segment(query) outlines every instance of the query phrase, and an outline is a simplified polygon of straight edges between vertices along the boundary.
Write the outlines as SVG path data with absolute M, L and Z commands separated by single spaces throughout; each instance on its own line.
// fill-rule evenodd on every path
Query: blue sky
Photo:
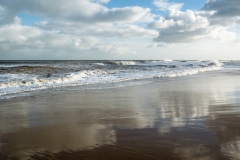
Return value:
M 153 4 L 151 0 L 111 0 L 110 2 L 105 5 L 110 8 L 116 7 L 120 7 L 135 6 L 140 6 L 152 9 L 153 13 L 157 11 L 157 10 Z M 176 0 L 171 2 L 182 3 L 184 3 L 183 10 L 191 9 L 194 10 L 198 10 L 202 8 L 205 2 L 205 0 Z
M 24 13 L 19 13 L 18 16 L 21 20 L 21 24 L 25 26 L 33 26 L 34 24 L 35 23 L 41 21 L 41 18 L 38 16 L 30 14 Z
M 240 0 L 195 0 L 130 0 L 73 0 L 69 1 L 61 0 L 41 1 L 23 0 L 12 1 L 6 0 L 0 0 L 0 59 L 107 59 L 182 59 L 240 59 L 239 51 L 240 51 L 239 31 L 240 17 Z

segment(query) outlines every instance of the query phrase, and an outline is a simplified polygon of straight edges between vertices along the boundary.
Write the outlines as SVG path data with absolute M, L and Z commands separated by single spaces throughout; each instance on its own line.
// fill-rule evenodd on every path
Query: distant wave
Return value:
M 174 60 L 168 59 L 163 60 L 166 62 L 172 62 Z
M 121 65 L 134 65 L 137 63 L 133 61 L 109 61 L 106 63 L 110 64 Z
M 240 66 L 240 61 L 238 60 L 232 60 L 228 61 L 222 61 L 222 63 L 224 63 L 230 66 Z

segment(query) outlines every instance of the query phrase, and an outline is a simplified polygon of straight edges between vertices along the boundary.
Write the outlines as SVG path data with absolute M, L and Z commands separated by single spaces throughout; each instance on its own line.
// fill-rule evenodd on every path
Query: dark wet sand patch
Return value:
M 88 90 L 55 94 L 46 94 L 33 97 L 22 97 L 9 100 L 1 101 L 0 106 L 0 160 L 30 159 L 43 160 L 51 159 L 55 160 L 82 159 L 95 159 L 99 160 L 110 159 L 135 159 L 139 160 L 156 159 L 190 160 L 194 159 L 201 160 L 210 159 L 215 160 L 236 159 L 240 159 L 240 105 L 239 95 L 240 87 L 238 77 L 217 75 L 217 76 L 176 78 L 153 82 L 153 83 L 121 88 L 96 90 Z

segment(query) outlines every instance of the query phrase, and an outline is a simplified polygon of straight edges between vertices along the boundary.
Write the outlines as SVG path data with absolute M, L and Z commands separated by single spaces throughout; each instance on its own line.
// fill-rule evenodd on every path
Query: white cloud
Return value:
M 153 3 L 153 4 L 161 10 L 165 11 L 174 12 L 177 10 L 177 11 L 181 9 L 183 5 L 183 3 L 169 3 L 168 0 L 154 0 Z
M 190 10 L 184 12 L 180 10 L 183 4 L 175 4 L 169 3 L 164 0 L 155 0 L 154 3 L 157 7 L 164 8 L 168 11 L 168 15 L 164 18 L 162 17 L 157 21 L 150 23 L 149 26 L 150 28 L 155 29 L 159 31 L 159 36 L 153 41 L 168 43 L 190 42 L 194 40 L 205 38 L 219 39 L 229 41 L 234 41 L 236 38 L 236 34 L 227 30 L 227 28 L 220 26 L 211 26 L 209 18 L 215 12 L 207 12 L 205 11 L 197 12 Z
M 96 2 L 101 3 L 107 3 L 111 1 L 109 0 L 96 0 Z
M 70 56 L 76 54 L 80 55 L 84 52 L 94 51 L 99 52 L 111 54 L 124 54 L 128 53 L 132 54 L 134 52 L 129 45 L 119 42 L 118 43 L 109 41 L 104 42 L 96 38 L 89 36 L 79 38 L 78 36 L 74 36 L 53 31 L 52 32 L 48 31 L 47 32 L 35 27 L 26 26 L 22 26 L 18 24 L 10 24 L 12 25 L 7 25 L 0 27 L 0 50 L 11 53 L 16 55 L 24 49 L 25 54 L 30 54 L 28 53 L 34 54 L 37 52 L 41 52 L 44 54 L 49 53 L 47 54 L 52 54 L 55 52 L 65 51 Z
M 149 13 L 151 9 L 139 7 L 134 7 L 114 8 L 110 9 L 104 6 L 100 2 L 107 3 L 109 1 L 103 0 L 99 1 L 81 0 L 73 0 L 69 1 L 61 0 L 50 0 L 52 1 L 44 0 L 39 1 L 25 0 L 17 1 L 1 0 L 0 5 L 8 9 L 6 13 L 8 19 L 13 19 L 19 12 L 23 12 L 31 14 L 34 14 L 46 19 L 66 20 L 70 21 L 83 22 L 93 23 L 98 22 L 129 22 L 144 21 L 148 21 L 153 20 L 153 15 Z
M 149 38 L 157 37 L 158 33 L 157 31 L 149 29 L 146 29 L 133 24 L 117 23 L 97 23 L 93 25 L 90 25 L 85 23 L 59 22 L 55 22 L 49 23 L 45 21 L 41 22 L 39 22 L 34 25 L 37 27 L 45 30 L 49 30 L 53 29 L 61 31 L 63 33 L 72 35 L 91 36 L 96 36 L 108 38 L 132 38 L 151 37 Z
M 159 42 L 161 43 L 154 43 L 146 47 L 146 48 L 150 48 L 163 47 L 167 47 L 172 46 L 175 44 L 167 43 Z
M 182 11 L 183 3 L 176 3 L 165 0 L 153 0 L 153 3 L 158 10 L 165 11 L 166 16 L 157 15 L 151 14 L 151 9 L 138 6 L 125 7 L 121 8 L 109 8 L 104 5 L 111 0 L 73 0 L 69 1 L 61 0 L 53 0 L 49 1 L 45 0 L 0 0 L 0 58 L 8 54 L 13 56 L 18 54 L 29 55 L 37 55 L 50 54 L 57 57 L 61 54 L 68 58 L 74 55 L 78 57 L 81 55 L 95 59 L 112 55 L 116 57 L 119 55 L 136 54 L 136 50 L 141 53 L 145 50 L 154 50 L 154 52 L 159 54 L 157 47 L 162 47 L 161 49 L 171 53 L 171 49 L 178 47 L 183 44 L 177 44 L 172 47 L 174 43 L 185 43 L 204 40 L 218 39 L 224 41 L 235 41 L 237 34 L 228 28 L 240 24 L 240 16 L 239 11 L 240 2 L 237 0 L 208 0 L 201 11 L 194 11 L 190 10 Z M 22 26 L 20 18 L 18 16 L 20 12 L 26 15 L 34 15 L 42 20 L 31 26 Z M 150 58 L 142 54 L 142 57 Z M 155 17 L 159 17 L 156 21 Z
M 103 3 L 108 3 L 110 0 L 72 0 L 71 2 L 63 0 L 54 0 L 50 1 L 44 0 L 38 1 L 26 0 L 16 1 L 2 0 L 0 3 L 0 51 L 5 51 L 0 54 L 7 53 L 11 54 L 16 53 L 21 53 L 28 55 L 27 53 L 47 53 L 52 54 L 55 52 L 67 52 L 70 56 L 75 54 L 82 55 L 85 53 L 90 53 L 95 54 L 99 52 L 109 54 L 131 54 L 135 52 L 131 45 L 123 43 L 125 41 L 118 38 L 138 38 L 147 37 L 151 39 L 158 36 L 158 32 L 157 31 L 138 26 L 137 24 L 152 21 L 154 16 L 150 13 L 150 9 L 136 6 L 135 7 L 113 8 L 108 8 L 103 5 Z M 44 21 L 36 22 L 34 26 L 21 26 L 21 20 L 16 16 L 20 13 L 22 13 L 39 17 Z

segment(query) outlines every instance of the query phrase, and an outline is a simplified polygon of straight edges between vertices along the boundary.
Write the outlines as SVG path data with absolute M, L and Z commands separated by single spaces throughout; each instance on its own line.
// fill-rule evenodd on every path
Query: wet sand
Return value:
M 62 160 L 97 159 L 95 160 L 129 159 L 138 160 L 159 159 L 188 160 L 197 159 L 202 160 L 208 159 L 219 160 L 224 159 L 240 159 L 240 76 L 238 76 L 239 71 L 229 72 L 220 71 L 213 74 L 209 72 L 191 76 L 150 80 L 153 82 L 140 85 L 119 88 L 101 89 L 95 89 L 51 94 L 51 93 L 28 97 L 21 97 L 0 102 L 0 160 L 11 159 Z

